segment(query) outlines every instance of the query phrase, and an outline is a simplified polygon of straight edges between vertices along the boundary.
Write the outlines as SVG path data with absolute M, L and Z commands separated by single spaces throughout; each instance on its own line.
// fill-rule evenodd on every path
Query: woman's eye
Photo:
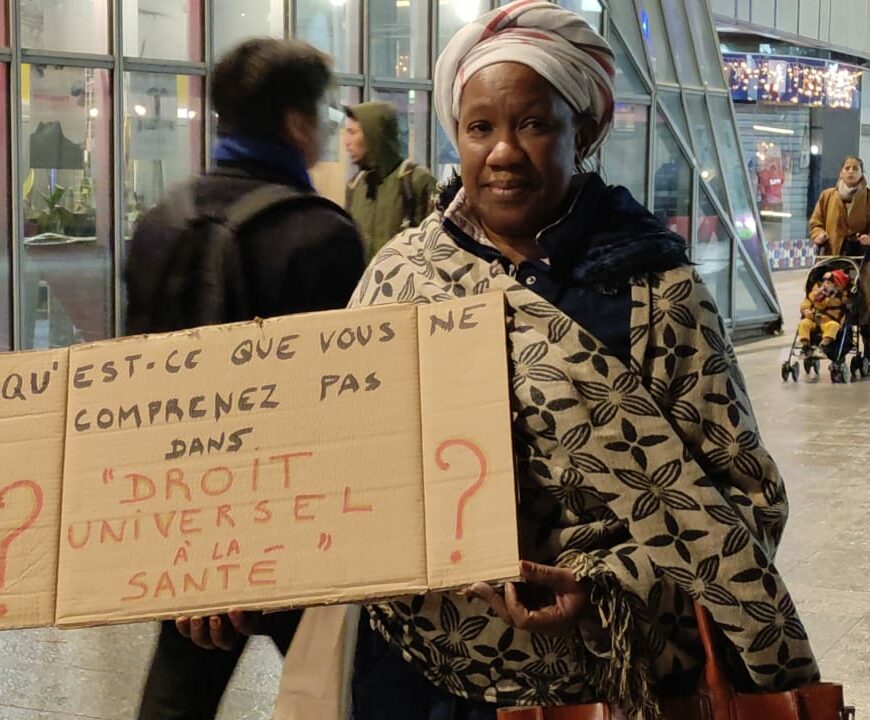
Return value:
M 482 122 L 477 122 L 469 125 L 466 131 L 470 134 L 480 134 L 486 132 L 489 128 L 488 123 Z

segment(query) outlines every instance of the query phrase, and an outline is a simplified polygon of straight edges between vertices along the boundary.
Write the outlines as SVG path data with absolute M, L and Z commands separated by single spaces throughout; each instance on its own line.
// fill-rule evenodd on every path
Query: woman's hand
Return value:
M 248 636 L 256 633 L 262 613 L 232 609 L 225 615 L 214 615 L 207 618 L 197 617 L 180 617 L 176 619 L 176 627 L 181 635 L 187 637 L 196 645 L 205 649 L 221 649 L 229 652 L 236 646 L 241 636 Z
M 520 564 L 520 573 L 525 583 L 506 583 L 503 597 L 488 583 L 476 583 L 466 590 L 466 595 L 478 598 L 488 603 L 491 609 L 507 624 L 518 629 L 553 636 L 565 635 L 574 631 L 580 622 L 591 621 L 596 617 L 585 586 L 575 580 L 571 570 L 523 561 Z
M 857 237 L 858 241 L 862 246 L 866 246 L 870 245 L 870 235 L 866 234 L 859 234 Z
M 821 246 L 828 242 L 828 237 L 826 233 L 822 231 L 813 238 L 813 242 L 817 245 Z

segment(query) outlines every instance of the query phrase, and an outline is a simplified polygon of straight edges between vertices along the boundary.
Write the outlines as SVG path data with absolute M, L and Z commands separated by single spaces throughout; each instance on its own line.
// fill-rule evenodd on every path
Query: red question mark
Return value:
M 0 540 L 0 591 L 5 587 L 5 574 L 8 549 L 12 542 L 35 522 L 41 511 L 43 504 L 43 490 L 36 482 L 29 480 L 19 480 L 11 483 L 0 489 L 0 509 L 6 507 L 3 499 L 8 492 L 21 487 L 28 487 L 33 494 L 35 500 L 34 507 L 29 517 L 20 525 L 14 528 Z M 5 604 L 0 603 L 0 617 L 6 614 L 7 608 Z
M 442 457 L 444 450 L 453 446 L 461 446 L 471 451 L 475 456 L 479 464 L 479 473 L 476 481 L 462 493 L 457 503 L 455 534 L 456 540 L 461 540 L 463 536 L 463 513 L 465 506 L 472 496 L 478 491 L 485 481 L 487 472 L 487 460 L 482 450 L 473 442 L 463 439 L 454 438 L 443 441 L 436 449 L 435 458 L 439 469 L 446 470 L 451 466 Z M 454 564 L 460 562 L 463 557 L 461 551 L 457 549 L 451 553 L 450 559 Z

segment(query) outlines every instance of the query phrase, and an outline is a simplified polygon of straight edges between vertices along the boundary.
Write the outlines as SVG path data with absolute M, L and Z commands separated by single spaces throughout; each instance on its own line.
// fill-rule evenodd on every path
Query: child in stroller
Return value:
M 843 326 L 846 314 L 848 299 L 849 274 L 840 268 L 823 273 L 822 280 L 814 285 L 801 304 L 801 318 L 798 328 L 798 337 L 803 355 L 809 355 L 812 351 L 811 339 L 814 332 L 821 332 L 820 349 L 824 352 L 836 339 L 838 334 Z
M 781 373 L 783 382 L 791 378 L 797 382 L 801 363 L 806 374 L 819 374 L 821 360 L 829 359 L 832 383 L 846 383 L 850 376 L 854 379 L 870 376 L 870 297 L 865 290 L 870 284 L 870 253 L 867 258 L 839 256 L 818 258 L 807 277 L 805 287 L 806 296 L 801 305 L 801 316 L 786 360 L 782 362 Z M 802 356 L 802 362 L 798 362 L 796 356 Z

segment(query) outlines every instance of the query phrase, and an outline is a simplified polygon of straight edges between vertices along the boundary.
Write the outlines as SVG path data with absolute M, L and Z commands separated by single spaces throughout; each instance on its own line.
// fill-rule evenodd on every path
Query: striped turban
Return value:
M 610 129 L 613 118 L 615 62 L 613 52 L 608 44 L 581 16 L 544 0 L 516 0 L 507 5 L 489 12 L 461 29 L 453 36 L 439 57 L 435 67 L 434 88 L 436 110 L 440 123 L 456 147 L 460 100 L 465 85 L 474 73 L 487 66 L 502 62 L 514 62 L 528 66 L 549 82 L 579 115 L 590 116 L 597 121 L 597 130 L 591 146 L 585 149 L 589 155 L 600 146 Z

